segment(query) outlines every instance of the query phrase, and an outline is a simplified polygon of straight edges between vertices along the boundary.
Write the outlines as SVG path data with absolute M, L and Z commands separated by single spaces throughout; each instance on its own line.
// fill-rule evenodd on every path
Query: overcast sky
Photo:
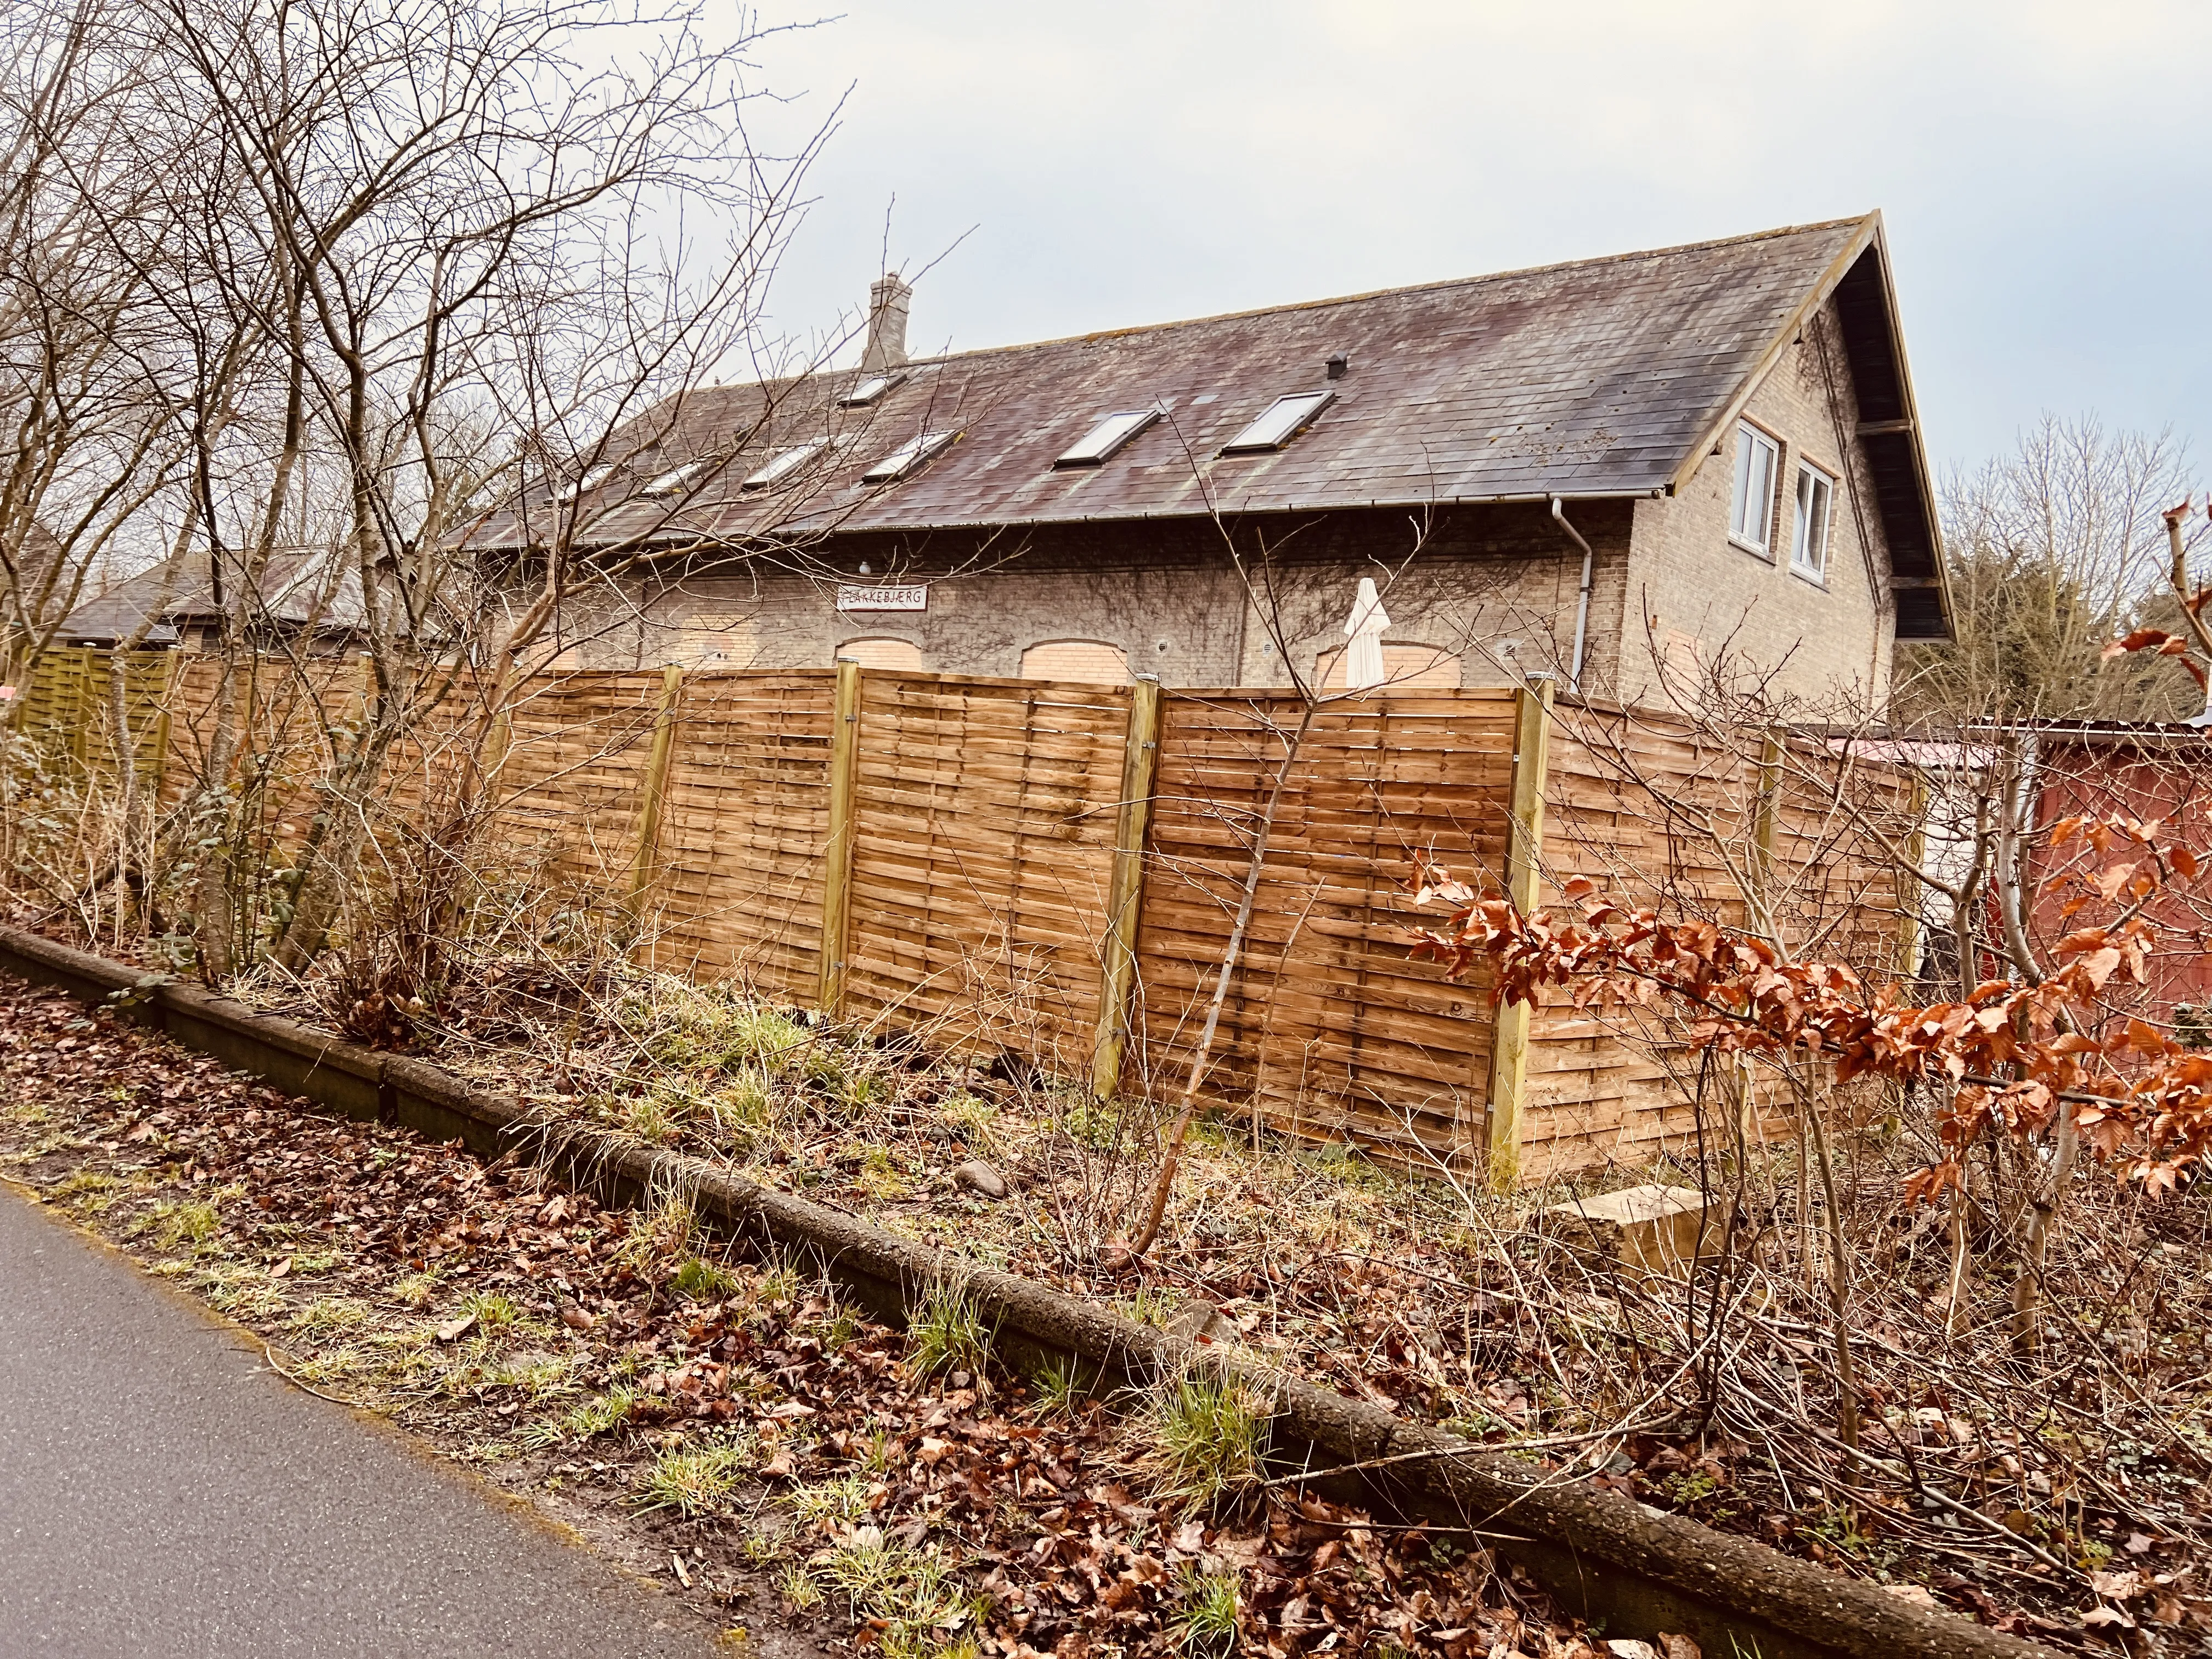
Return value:
M 2206 117 L 2212 5 L 2106 0 L 1773 4 L 1771 0 L 1501 3 L 1499 0 L 1059 4 L 856 0 L 832 21 L 763 46 L 765 78 L 816 118 L 850 88 L 845 117 L 811 180 L 819 200 L 782 273 L 775 319 L 797 333 L 827 328 L 860 303 L 888 237 L 890 263 L 911 271 L 945 254 L 919 283 L 909 341 L 917 351 L 1014 343 L 1727 235 L 1879 209 L 1884 211 L 1929 447 L 1940 469 L 2002 449 L 2044 412 L 2100 414 L 2111 427 L 2172 429 L 2212 462 L 2212 137 Z

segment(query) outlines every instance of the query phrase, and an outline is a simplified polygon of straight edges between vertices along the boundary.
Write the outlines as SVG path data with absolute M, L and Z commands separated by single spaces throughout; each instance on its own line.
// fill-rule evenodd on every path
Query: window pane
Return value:
M 1333 392 L 1323 392 L 1282 397 L 1236 435 L 1220 452 L 1224 454 L 1280 448 L 1334 397 Z
M 663 472 L 648 482 L 640 492 L 647 496 L 662 496 L 678 493 L 704 474 L 715 462 L 712 456 L 695 459 Z
M 1792 542 L 1792 561 L 1796 568 L 1816 576 L 1823 574 L 1832 498 L 1832 483 L 1826 475 L 1808 465 L 1800 469 L 1795 493 L 1795 517 Z
M 1774 446 L 1761 435 L 1752 433 L 1750 465 L 1747 470 L 1747 485 L 1748 495 L 1745 538 L 1763 550 L 1769 545 L 1773 487 L 1772 466 L 1775 457 Z
M 1747 428 L 1739 428 L 1733 484 L 1730 524 L 1730 532 L 1740 537 L 1749 536 L 1750 471 L 1754 444 L 1753 436 Z
M 788 476 L 829 445 L 830 441 L 824 437 L 783 450 L 765 465 L 744 480 L 741 488 L 750 490 L 769 487 Z
M 578 477 L 559 489 L 551 499 L 557 503 L 563 503 L 575 500 L 578 496 L 605 482 L 617 470 L 614 463 L 599 463 L 588 468 Z
M 1121 447 L 1158 418 L 1158 410 L 1116 412 L 1102 419 L 1069 449 L 1056 459 L 1054 465 L 1062 467 L 1096 465 L 1113 456 Z
M 957 433 L 927 433 L 907 442 L 872 465 L 861 477 L 864 483 L 882 483 L 901 479 L 953 441 Z
M 888 392 L 903 380 L 904 375 L 875 375 L 863 379 L 839 400 L 841 407 L 870 407 Z

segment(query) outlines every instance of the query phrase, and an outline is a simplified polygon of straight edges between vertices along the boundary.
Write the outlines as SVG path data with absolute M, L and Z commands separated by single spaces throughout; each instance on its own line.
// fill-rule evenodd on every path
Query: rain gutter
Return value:
M 1577 618 L 1568 690 L 1575 695 L 1580 695 L 1580 679 L 1585 659 L 1587 627 L 1593 580 L 1594 554 L 1590 544 L 1565 516 L 1563 496 L 1554 495 L 1549 500 L 1551 516 L 1564 532 L 1582 549 L 1583 557 Z

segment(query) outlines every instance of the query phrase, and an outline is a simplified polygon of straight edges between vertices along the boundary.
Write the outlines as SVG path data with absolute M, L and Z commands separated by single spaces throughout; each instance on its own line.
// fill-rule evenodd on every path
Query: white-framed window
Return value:
M 925 433 L 908 441 L 870 466 L 862 475 L 862 483 L 877 484 L 905 478 L 952 443 L 959 434 L 954 431 Z
M 839 445 L 839 441 L 828 437 L 818 437 L 780 451 L 763 465 L 744 479 L 740 489 L 750 491 L 769 489 L 779 483 L 819 455 Z
M 557 489 L 550 498 L 555 504 L 567 504 L 603 483 L 618 470 L 615 462 L 601 462 L 586 468 L 581 473 Z
M 1219 452 L 1224 456 L 1273 451 L 1283 448 L 1304 430 L 1334 398 L 1336 393 L 1325 390 L 1280 397 L 1235 435 Z
M 1792 570 L 1815 580 L 1823 581 L 1832 516 L 1833 480 L 1827 473 L 1808 463 L 1800 463 L 1796 480 L 1791 554 Z
M 1747 423 L 1739 425 L 1730 513 L 1730 538 L 1741 546 L 1765 556 L 1771 556 L 1774 488 L 1779 451 L 1775 440 Z
M 1156 408 L 1112 413 L 1102 417 L 1070 448 L 1054 461 L 1054 467 L 1063 469 L 1100 465 L 1160 417 L 1160 410 Z
M 659 497 L 680 494 L 717 465 L 718 458 L 708 455 L 694 459 L 662 472 L 649 480 L 639 492 L 643 495 Z

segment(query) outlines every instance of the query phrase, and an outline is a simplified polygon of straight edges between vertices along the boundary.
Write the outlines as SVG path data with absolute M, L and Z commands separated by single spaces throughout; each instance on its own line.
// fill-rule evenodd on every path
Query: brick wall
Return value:
M 1615 695 L 1630 702 L 1664 703 L 1656 658 L 1690 670 L 1726 660 L 1770 678 L 1774 691 L 1813 705 L 1878 703 L 1887 697 L 1892 653 L 1887 556 L 1873 487 L 1855 441 L 1856 401 L 1831 306 L 1784 355 L 1747 404 L 1747 418 L 1778 441 L 1771 557 L 1764 559 L 1729 542 L 1729 507 L 1735 459 L 1733 430 L 1675 497 L 1635 503 L 1634 553 L 1629 566 L 1625 611 L 1608 623 L 1630 641 Z M 1795 480 L 1801 459 L 1836 477 L 1825 586 L 1792 570 L 1789 544 Z M 1826 331 L 1826 364 L 1818 339 Z
M 1266 565 L 1265 600 L 1280 621 L 1277 630 L 1265 626 L 1260 603 L 1249 605 L 1237 685 L 1258 687 L 1288 684 L 1279 635 L 1304 673 L 1326 677 L 1346 642 L 1342 630 L 1363 574 L 1375 577 L 1391 623 L 1385 646 L 1420 646 L 1461 660 L 1460 685 L 1514 684 L 1527 672 L 1547 669 L 1564 684 L 1571 666 L 1582 555 L 1540 504 L 1418 513 L 1382 511 L 1338 515 L 1273 540 Z M 1631 517 L 1626 502 L 1571 503 L 1567 515 L 1595 549 L 1591 611 L 1583 677 L 1586 690 L 1607 690 L 1618 657 Z
M 1236 532 L 1262 598 L 1247 594 L 1215 526 L 1205 520 L 1055 527 L 996 537 L 842 537 L 811 551 L 807 576 L 731 563 L 655 574 L 617 599 L 603 592 L 571 605 L 562 622 L 563 666 L 628 669 L 672 661 L 714 669 L 824 667 L 853 640 L 908 641 L 928 672 L 999 676 L 1023 675 L 1024 660 L 1085 664 L 1103 677 L 1119 661 L 1176 686 L 1285 685 L 1288 678 L 1275 641 L 1285 639 L 1304 672 L 1322 672 L 1344 643 L 1341 629 L 1363 574 L 1378 579 L 1393 624 L 1385 642 L 1460 661 L 1454 684 L 1511 684 L 1523 668 L 1548 668 L 1565 679 L 1571 654 L 1581 556 L 1540 506 L 1417 514 L 1389 511 L 1244 521 Z M 1618 660 L 1630 516 L 1626 503 L 1586 503 L 1571 514 L 1597 550 L 1587 681 L 1603 690 Z M 927 611 L 841 614 L 834 592 L 839 580 L 928 583 Z

